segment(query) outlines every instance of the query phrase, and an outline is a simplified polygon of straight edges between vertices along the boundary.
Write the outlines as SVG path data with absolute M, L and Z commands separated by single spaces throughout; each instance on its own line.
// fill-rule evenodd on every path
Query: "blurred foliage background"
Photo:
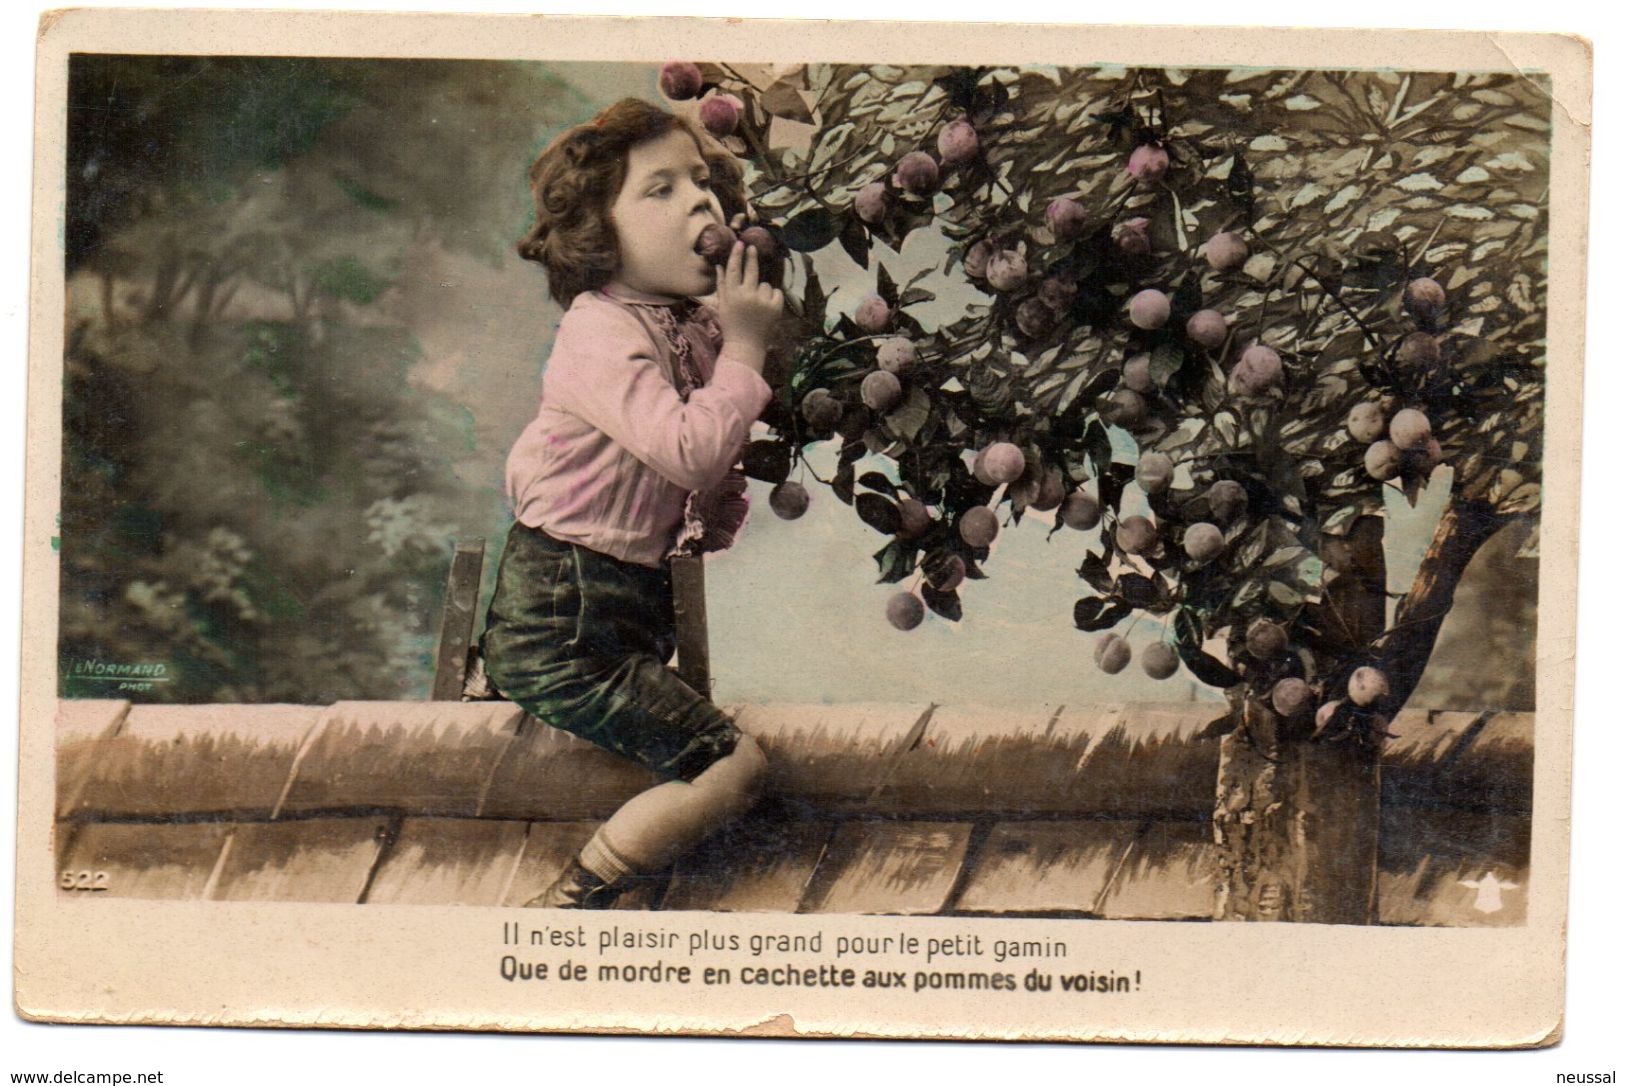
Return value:
M 528 221 L 525 168 L 546 139 L 598 103 L 538 64 L 75 56 L 71 69 L 65 262 L 69 285 L 61 522 L 63 672 L 76 661 L 167 662 L 170 683 L 155 695 L 178 701 L 300 701 L 421 696 L 427 687 L 442 584 L 456 537 L 499 532 L 506 514 L 496 487 L 505 446 L 534 409 L 535 367 L 508 366 L 513 388 L 466 388 L 459 363 L 495 335 L 507 359 L 531 359 L 556 314 L 483 309 L 473 274 L 516 275 L 513 242 Z M 482 434 L 467 402 L 477 395 L 513 405 Z

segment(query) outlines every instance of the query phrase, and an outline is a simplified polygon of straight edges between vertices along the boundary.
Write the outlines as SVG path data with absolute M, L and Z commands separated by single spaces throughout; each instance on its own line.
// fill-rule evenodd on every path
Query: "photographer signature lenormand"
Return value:
M 150 692 L 156 685 L 172 682 L 168 663 L 148 662 L 130 663 L 98 660 L 78 659 L 70 663 L 63 677 L 68 687 L 88 691 L 93 689 L 103 693 L 131 693 Z

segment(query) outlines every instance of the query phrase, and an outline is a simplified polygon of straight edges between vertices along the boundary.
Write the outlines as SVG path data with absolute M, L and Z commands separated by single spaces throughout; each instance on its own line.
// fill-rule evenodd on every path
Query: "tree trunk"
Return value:
M 1215 919 L 1357 924 L 1372 923 L 1375 912 L 1380 783 L 1376 747 L 1359 742 L 1315 743 L 1273 737 L 1280 718 L 1267 706 L 1252 700 L 1247 707 L 1248 724 L 1221 740 L 1218 803 L 1214 816 L 1219 872 Z
M 1389 678 L 1391 714 L 1399 711 L 1419 683 L 1441 627 L 1453 605 L 1455 591 L 1472 557 L 1497 532 L 1520 517 L 1496 512 L 1490 503 L 1479 501 L 1452 501 L 1442 516 L 1412 586 L 1397 607 L 1394 624 L 1380 641 L 1382 668 Z
M 1241 706 L 1239 726 L 1222 740 L 1214 821 L 1218 865 L 1214 919 L 1367 924 L 1375 921 L 1380 806 L 1380 738 L 1354 734 L 1336 741 L 1310 741 L 1301 727 L 1291 732 L 1266 701 L 1250 694 Z M 1347 624 L 1354 645 L 1377 648 L 1379 665 L 1389 677 L 1391 693 L 1382 709 L 1389 716 L 1398 711 L 1418 683 L 1465 568 L 1479 548 L 1508 520 L 1483 503 L 1453 502 L 1443 515 L 1413 585 L 1399 607 L 1393 628 L 1381 634 L 1385 590 L 1380 533 L 1358 524 L 1348 537 L 1350 571 L 1329 585 L 1325 610 Z M 1341 691 L 1327 691 L 1328 701 Z
M 201 349 L 207 337 L 210 315 L 215 303 L 215 294 L 220 281 L 219 276 L 212 270 L 200 279 L 194 302 L 194 315 L 188 339 L 189 347 L 195 352 Z
M 116 281 L 114 275 L 104 270 L 101 275 L 101 302 L 103 311 L 105 328 L 109 331 L 116 330 L 118 324 L 116 310 L 115 291 Z
M 190 336 L 190 344 L 193 350 L 199 350 L 212 333 L 214 324 L 221 320 L 240 282 L 237 276 L 237 263 L 229 255 L 210 262 L 197 278 L 193 320 Z
M 152 283 L 142 317 L 143 323 L 150 323 L 166 317 L 169 302 L 180 273 L 179 255 L 171 241 L 159 246 L 158 264 L 153 273 Z

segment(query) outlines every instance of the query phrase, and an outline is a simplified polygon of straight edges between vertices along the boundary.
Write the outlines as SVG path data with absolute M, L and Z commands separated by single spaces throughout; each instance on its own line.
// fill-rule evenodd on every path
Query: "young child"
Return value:
M 762 375 L 767 339 L 782 308 L 782 294 L 759 278 L 757 253 L 737 244 L 720 272 L 694 251 L 702 229 L 745 207 L 740 174 L 733 159 L 682 120 L 644 102 L 627 98 L 551 142 L 530 170 L 537 220 L 518 251 L 545 267 L 552 296 L 566 307 L 543 378 L 539 413 L 517 441 L 507 461 L 507 491 L 517 519 L 506 540 L 480 651 L 495 689 L 542 721 L 640 762 L 667 780 L 630 799 L 588 841 L 570 867 L 530 906 L 607 908 L 630 875 L 656 872 L 756 801 L 767 765 L 758 744 L 666 666 L 676 645 L 669 558 L 727 547 L 743 521 L 745 479 L 735 468 L 752 424 L 772 395 Z M 715 312 L 691 299 L 716 292 Z

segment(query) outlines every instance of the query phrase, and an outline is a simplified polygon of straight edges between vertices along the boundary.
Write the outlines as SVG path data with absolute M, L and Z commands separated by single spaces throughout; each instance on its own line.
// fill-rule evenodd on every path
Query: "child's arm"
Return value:
M 685 404 L 657 359 L 648 331 L 634 316 L 611 303 L 573 308 L 561 325 L 549 363 L 548 390 L 556 405 L 600 430 L 675 485 L 694 491 L 716 485 L 736 462 L 753 423 L 771 398 L 771 388 L 754 369 L 729 359 L 726 349 L 719 357 L 709 385 L 693 390 Z

